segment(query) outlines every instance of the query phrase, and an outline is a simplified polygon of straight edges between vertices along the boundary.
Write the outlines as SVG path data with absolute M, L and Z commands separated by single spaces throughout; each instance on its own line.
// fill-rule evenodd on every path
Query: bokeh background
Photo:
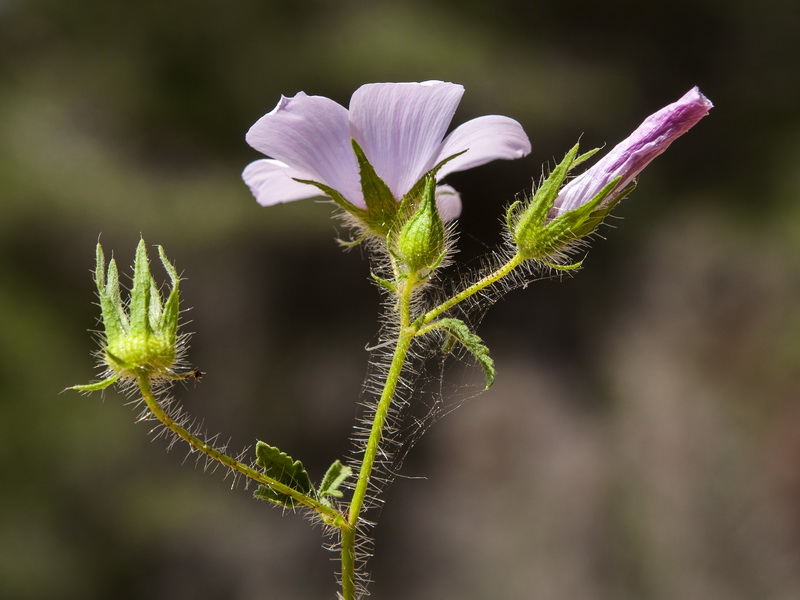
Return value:
M 259 155 L 244 143 L 245 130 L 284 95 L 302 90 L 346 102 L 362 82 L 440 79 L 462 83 L 467 90 L 455 122 L 492 112 L 520 120 L 535 145 L 531 158 L 493 164 L 450 178 L 465 199 L 459 259 L 468 266 L 500 240 L 500 210 L 580 137 L 584 147 L 615 144 L 651 113 L 696 85 L 717 104 L 711 115 L 650 167 L 575 277 L 538 283 L 510 294 L 483 319 L 480 332 L 493 351 L 499 373 L 495 388 L 472 399 L 480 373 L 454 371 L 453 381 L 473 382 L 458 395 L 459 409 L 435 424 L 412 451 L 391 491 L 376 534 L 373 597 L 383 599 L 788 600 L 800 597 L 800 255 L 800 131 L 798 50 L 800 10 L 794 0 L 543 2 L 455 0 L 196 1 L 0 0 L 0 597 L 16 600 L 129 599 L 300 600 L 335 597 L 332 556 L 319 547 L 320 529 L 254 500 L 246 491 L 148 434 L 151 424 L 133 424 L 138 412 L 113 390 L 87 397 L 61 389 L 93 378 L 97 309 L 91 276 L 96 241 L 128 266 L 140 234 L 151 244 L 163 244 L 183 274 L 187 329 L 194 332 L 190 361 L 208 373 L 201 383 L 175 389 L 184 407 L 237 450 L 263 439 L 302 459 L 315 478 L 346 451 L 370 344 L 375 341 L 379 299 L 360 251 L 341 252 L 329 205 L 311 202 L 260 209 L 240 180 L 241 168 Z

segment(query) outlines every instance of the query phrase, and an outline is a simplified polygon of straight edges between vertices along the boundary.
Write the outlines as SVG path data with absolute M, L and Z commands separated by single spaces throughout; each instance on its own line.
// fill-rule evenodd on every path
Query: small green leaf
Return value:
M 496 372 L 494 366 L 494 362 L 490 356 L 488 348 L 483 342 L 481 338 L 470 330 L 466 323 L 458 319 L 452 318 L 445 318 L 434 323 L 433 327 L 442 329 L 448 333 L 451 337 L 445 341 L 445 347 L 452 348 L 452 338 L 459 342 L 472 354 L 483 370 L 486 380 L 486 390 L 493 384 Z
M 283 484 L 296 490 L 305 495 L 309 494 L 313 489 L 309 476 L 303 466 L 301 461 L 296 461 L 278 449 L 258 440 L 256 447 L 256 464 L 261 467 L 265 475 Z M 293 498 L 262 485 L 255 490 L 254 494 L 256 498 L 265 500 L 291 508 L 296 507 L 296 502 Z
M 352 475 L 352 469 L 336 460 L 330 467 L 323 478 L 318 491 L 318 496 L 323 504 L 330 504 L 329 497 L 340 498 L 344 495 L 339 489 L 345 480 Z

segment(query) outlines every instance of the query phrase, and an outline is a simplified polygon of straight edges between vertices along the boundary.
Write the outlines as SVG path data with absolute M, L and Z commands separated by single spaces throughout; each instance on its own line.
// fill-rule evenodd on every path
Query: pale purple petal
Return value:
M 473 119 L 461 125 L 448 135 L 440 147 L 429 168 L 433 167 L 442 160 L 465 150 L 468 150 L 445 164 L 437 174 L 437 179 L 443 178 L 449 173 L 461 171 L 476 167 L 498 159 L 518 159 L 530 153 L 531 144 L 521 125 L 516 121 L 508 117 L 495 115 L 489 115 Z
M 419 83 L 380 83 L 363 85 L 352 95 L 350 106 L 351 134 L 362 147 L 367 158 L 398 200 L 413 187 L 425 172 L 431 160 L 436 154 L 465 89 L 460 85 L 436 81 Z
M 308 179 L 309 175 L 295 171 L 283 162 L 270 159 L 260 159 L 251 163 L 244 169 L 242 176 L 259 204 L 266 206 L 323 195 L 316 187 L 295 181 L 294 177 Z
M 617 193 L 634 180 L 639 173 L 655 158 L 667 149 L 669 145 L 703 118 L 714 105 L 700 93 L 696 86 L 676 102 L 667 106 L 650 116 L 626 139 L 619 144 L 591 168 L 564 186 L 555 201 L 554 209 L 559 214 L 572 210 L 590 201 L 600 190 L 617 177 L 623 177 L 615 189 Z M 614 191 L 608 198 L 613 199 Z
M 249 130 L 246 137 L 248 143 L 257 150 L 288 165 L 297 171 L 306 174 L 306 178 L 326 185 L 336 190 L 356 205 L 364 206 L 357 163 L 352 149 L 348 123 L 348 110 L 332 100 L 319 96 L 309 96 L 301 92 L 293 97 L 282 97 L 275 109 L 257 121 Z
M 435 194 L 438 211 L 443 221 L 447 222 L 460 217 L 462 205 L 460 195 L 455 189 L 448 185 L 441 185 L 436 188 Z

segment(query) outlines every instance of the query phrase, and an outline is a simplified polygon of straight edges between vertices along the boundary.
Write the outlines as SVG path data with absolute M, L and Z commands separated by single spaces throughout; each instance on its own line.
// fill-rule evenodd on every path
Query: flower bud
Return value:
M 97 285 L 104 329 L 100 359 L 106 370 L 107 378 L 100 382 L 83 386 L 74 386 L 74 389 L 89 391 L 106 387 L 119 379 L 137 379 L 141 374 L 151 379 L 170 379 L 181 378 L 173 371 L 180 357 L 181 345 L 177 330 L 179 312 L 178 275 L 172 264 L 168 261 L 162 247 L 158 247 L 161 261 L 171 280 L 172 288 L 163 304 L 158 287 L 151 276 L 145 243 L 141 240 L 137 248 L 135 260 L 133 283 L 127 308 L 123 303 L 120 292 L 119 278 L 116 262 L 111 258 L 107 270 L 101 245 L 97 244 L 95 279 Z
M 441 262 L 445 253 L 445 228 L 438 210 L 435 196 L 436 182 L 432 176 L 425 181 L 421 202 L 415 211 L 402 227 L 397 237 L 395 254 L 400 261 L 405 264 L 409 271 L 416 273 L 425 270 L 436 268 Z
M 668 148 L 670 144 L 700 121 L 714 105 L 695 87 L 677 101 L 661 109 L 646 119 L 629 137 L 615 147 L 591 168 L 562 187 L 570 170 L 594 154 L 597 150 L 577 156 L 577 144 L 543 183 L 529 202 L 512 204 L 507 216 L 509 231 L 519 251 L 524 258 L 548 261 L 569 249 L 570 244 L 595 231 L 612 209 L 633 189 L 635 179 L 650 162 Z

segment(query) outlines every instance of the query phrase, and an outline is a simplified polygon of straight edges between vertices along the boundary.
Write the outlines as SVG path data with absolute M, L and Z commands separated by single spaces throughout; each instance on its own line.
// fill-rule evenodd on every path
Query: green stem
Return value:
M 383 430 L 402 370 L 413 338 L 432 329 L 429 324 L 441 314 L 478 292 L 506 277 L 525 260 L 519 252 L 499 268 L 425 314 L 411 323 L 411 299 L 414 287 L 419 283 L 413 276 L 409 276 L 399 291 L 398 308 L 400 319 L 399 333 L 392 360 L 374 418 L 357 482 L 347 515 L 348 527 L 341 527 L 342 535 L 341 561 L 342 565 L 342 596 L 344 600 L 355 600 L 355 551 L 358 526 L 375 460 L 383 434 Z M 397 276 L 397 270 L 393 260 L 393 268 Z
M 355 551 L 357 530 L 375 460 L 381 440 L 385 423 L 408 352 L 411 343 L 416 333 L 416 327 L 412 327 L 410 321 L 410 307 L 412 293 L 417 281 L 412 275 L 403 284 L 400 294 L 398 308 L 400 319 L 399 333 L 393 357 L 376 410 L 372 426 L 365 450 L 360 471 L 348 512 L 349 529 L 342 529 L 342 595 L 345 600 L 355 600 Z
M 194 448 L 213 459 L 261 484 L 293 498 L 297 502 L 313 509 L 326 518 L 328 522 L 344 531 L 349 525 L 344 515 L 332 508 L 324 505 L 310 497 L 269 477 L 223 453 L 190 433 L 171 418 L 160 405 L 152 391 L 147 375 L 141 374 L 137 380 L 139 389 L 151 413 L 166 427 Z
M 517 253 L 507 262 L 495 271 L 463 290 L 459 293 L 428 312 L 418 320 L 419 325 L 421 326 L 429 323 L 443 313 L 476 293 L 497 282 L 509 274 L 526 260 L 521 254 Z

